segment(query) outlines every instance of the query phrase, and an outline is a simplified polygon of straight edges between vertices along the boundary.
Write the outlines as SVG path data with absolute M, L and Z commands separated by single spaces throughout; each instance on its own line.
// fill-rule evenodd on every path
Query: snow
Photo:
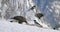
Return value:
M 60 23 L 59 25 L 60 19 L 60 10 L 59 12 L 60 8 L 59 9 L 60 5 L 60 0 L 35 0 L 34 2 L 40 10 L 42 14 L 43 12 L 44 16 L 44 17 L 42 21 L 44 23 L 50 27 L 52 28 L 56 28 L 56 26 L 60 27 Z
M 28 21 L 31 24 L 33 23 L 34 25 L 33 20 L 37 20 L 38 23 L 41 24 L 42 26 L 47 28 L 47 24 L 49 27 L 50 28 L 51 25 L 51 28 L 55 28 L 56 25 L 57 25 L 57 27 L 60 27 L 58 24 L 60 24 L 60 1 L 59 0 L 10 0 L 8 1 L 8 0 L 6 0 L 4 1 L 4 0 L 0 0 L 0 18 L 5 18 L 5 19 L 9 19 L 15 16 L 26 16 L 27 20 L 30 20 L 30 21 Z M 6 20 L 3 21 L 3 20 L 0 20 L 0 26 L 1 27 L 0 29 L 2 32 L 18 32 L 21 31 L 21 32 L 25 32 L 26 29 L 26 32 L 29 32 L 30 31 L 31 32 L 32 31 L 32 32 L 35 32 L 39 30 L 40 32 L 43 32 L 44 31 L 44 32 L 50 32 L 53 31 L 53 32 L 57 32 L 55 30 L 51 30 L 51 29 L 48 30 L 48 29 L 39 29 L 39 28 L 36 28 L 36 26 L 33 26 L 31 27 L 31 26 L 25 25 L 23 24 L 23 25 L 22 24 L 19 24 L 14 22 L 14 23 L 11 23 L 9 21 L 6 21 Z M 40 13 L 41 10 L 41 13 L 43 13 L 44 15 L 43 19 L 40 20 L 38 19 L 37 18 L 35 19 L 34 12 L 36 11 L 37 13 Z M 37 6 L 34 11 L 33 10 L 28 11 L 30 7 L 30 8 L 35 5 Z M 23 31 L 22 31 L 23 28 Z M 34 29 L 34 30 L 31 30 Z M 7 1 L 5 2 L 5 1 Z M 30 22 L 30 21 L 32 21 Z M 39 22 L 39 21 L 41 21 Z M 42 23 L 42 22 L 44 22 Z M 25 26 L 23 27 L 23 26 Z M 4 28 L 6 28 L 4 29 Z M 27 28 L 25 29 L 25 28 Z M 3 3 L 2 3 L 3 2 Z M 57 23 L 57 24 L 56 23 Z
M 5 20 L 0 20 L 0 32 L 60 32 L 59 30 L 48 29 L 40 28 L 35 26 L 31 26 L 23 24 L 13 23 L 10 22 Z

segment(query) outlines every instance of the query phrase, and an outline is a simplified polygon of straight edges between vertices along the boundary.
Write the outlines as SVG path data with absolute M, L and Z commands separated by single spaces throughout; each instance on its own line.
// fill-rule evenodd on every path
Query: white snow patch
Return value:
M 4 20 L 0 20 L 0 32 L 60 32 L 60 31 L 56 30 L 48 29 L 39 28 L 35 26 L 31 26 L 22 24 L 15 23 L 11 23 L 8 21 Z

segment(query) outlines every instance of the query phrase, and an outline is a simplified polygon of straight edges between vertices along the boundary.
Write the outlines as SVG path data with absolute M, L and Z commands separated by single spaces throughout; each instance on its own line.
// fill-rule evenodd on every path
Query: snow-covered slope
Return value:
M 50 27 L 51 26 L 53 28 L 56 26 L 60 27 L 60 23 L 59 25 L 60 19 L 60 7 L 59 9 L 60 5 L 60 0 L 34 0 L 34 2 L 37 6 L 39 10 L 40 8 L 40 11 L 44 14 L 44 18 L 42 19 L 41 19 L 43 23 L 44 23 Z
M 0 20 L 0 32 L 60 32 L 59 30 L 47 29 L 39 28 L 35 26 L 31 26 L 23 24 L 13 23 L 10 22 L 5 20 Z
M 41 24 L 45 24 L 43 26 L 47 25 L 48 26 L 52 28 L 57 28 L 60 27 L 58 24 L 59 24 L 60 20 L 60 7 L 59 9 L 60 5 L 60 0 L 0 0 L 0 18 L 10 19 L 11 18 L 15 16 L 23 16 L 27 18 L 27 21 L 31 21 L 36 20 L 37 19 L 37 23 L 38 21 L 39 23 L 39 24 L 43 25 Z M 40 12 L 44 14 L 44 17 L 40 20 L 40 23 L 39 21 L 36 17 L 36 19 L 35 19 L 35 15 L 34 17 L 35 12 L 40 13 Z M 37 6 L 34 10 L 30 10 L 31 7 L 35 5 L 36 6 Z M 56 27 L 56 26 L 57 26 L 58 27 Z

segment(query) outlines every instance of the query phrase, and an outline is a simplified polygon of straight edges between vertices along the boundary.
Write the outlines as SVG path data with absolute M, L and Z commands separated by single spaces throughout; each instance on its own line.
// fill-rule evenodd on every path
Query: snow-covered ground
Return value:
M 7 19 L 9 19 L 15 16 L 24 16 L 24 17 L 26 16 L 27 20 L 30 20 L 30 21 L 28 21 L 30 25 L 31 23 L 34 23 L 33 20 L 37 20 L 38 23 L 41 24 L 42 26 L 49 26 L 49 28 L 50 28 L 51 25 L 51 28 L 59 28 L 60 26 L 59 25 L 60 25 L 60 0 L 0 0 L 0 32 L 59 32 L 59 30 L 57 31 L 57 30 L 52 30 L 52 29 L 44 29 L 44 28 L 39 28 L 37 26 L 29 26 L 29 25 L 25 25 L 25 24 L 19 24 L 15 22 L 14 23 L 11 23 L 9 22 L 10 20 L 9 21 L 6 21 Z M 42 19 L 40 19 L 40 21 L 37 18 L 35 19 L 34 13 L 35 14 L 35 11 L 36 13 L 40 13 L 40 12 L 44 14 L 44 17 Z M 30 10 L 31 7 L 34 6 L 34 5 L 37 6 L 34 10 Z M 3 20 L 3 19 L 6 19 L 6 20 Z M 57 24 L 57 27 L 56 27 Z M 1 20 L 2 19 L 2 20 Z M 40 23 L 41 22 L 41 23 Z M 59 25 L 58 24 L 59 24 Z
M 48 29 L 40 28 L 35 26 L 31 26 L 23 24 L 13 23 L 10 22 L 5 20 L 0 20 L 0 32 L 60 32 L 59 30 Z

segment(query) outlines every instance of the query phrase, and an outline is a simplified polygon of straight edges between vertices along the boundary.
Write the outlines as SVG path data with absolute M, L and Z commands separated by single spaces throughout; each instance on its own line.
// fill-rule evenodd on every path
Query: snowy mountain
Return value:
M 35 20 L 41 25 L 45 28 L 56 28 L 56 29 L 60 27 L 60 10 L 59 12 L 60 8 L 60 0 L 0 0 L 0 19 L 4 19 L 8 20 L 13 17 L 16 16 L 21 16 L 26 17 L 27 21 L 30 23 L 35 24 L 31 22 L 35 22 L 32 20 Z M 44 16 L 40 19 L 39 19 L 36 17 L 35 16 L 36 13 L 43 13 Z M 35 6 L 36 6 L 33 10 L 29 9 L 34 6 Z

